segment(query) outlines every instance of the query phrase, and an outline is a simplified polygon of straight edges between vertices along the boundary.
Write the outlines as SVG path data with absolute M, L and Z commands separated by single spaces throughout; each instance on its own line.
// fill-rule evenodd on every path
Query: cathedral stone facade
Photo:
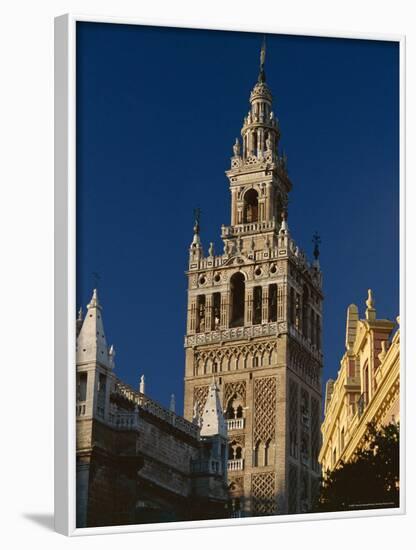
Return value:
M 107 346 L 102 315 L 102 308 L 95 289 L 84 318 L 81 311 L 77 321 L 76 364 L 76 527 L 87 527 L 220 518 L 228 517 L 227 466 L 227 426 L 222 413 L 217 385 L 211 381 L 205 407 L 198 426 L 175 413 L 173 404 L 167 409 L 146 395 L 143 376 L 137 390 L 128 386 L 115 375 L 115 348 Z
M 222 225 L 223 254 L 215 254 L 212 242 L 205 255 L 201 244 L 199 216 L 195 218 L 194 235 L 189 252 L 187 325 L 185 339 L 186 360 L 184 417 L 196 424 L 203 413 L 212 379 L 217 381 L 228 428 L 228 478 L 231 509 L 234 517 L 295 513 L 310 510 L 313 492 L 318 488 L 320 470 L 318 460 L 320 444 L 321 378 L 322 276 L 319 265 L 319 238 L 315 240 L 314 261 L 310 263 L 294 241 L 289 230 L 287 218 L 288 195 L 292 186 L 288 174 L 286 157 L 279 154 L 280 127 L 272 108 L 272 94 L 266 82 L 264 67 L 265 50 L 262 49 L 259 77 L 250 95 L 250 109 L 244 120 L 240 139 L 235 140 L 230 168 L 227 172 L 231 197 L 231 225 Z

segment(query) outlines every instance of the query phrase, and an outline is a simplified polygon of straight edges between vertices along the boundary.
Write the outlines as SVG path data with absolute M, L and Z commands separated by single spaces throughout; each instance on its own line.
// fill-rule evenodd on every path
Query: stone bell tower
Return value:
M 219 387 L 228 430 L 228 475 L 231 515 L 235 517 L 295 513 L 309 510 L 319 477 L 318 455 L 320 443 L 321 377 L 322 276 L 319 265 L 319 237 L 315 237 L 314 261 L 310 264 L 289 233 L 287 218 L 288 194 L 293 186 L 288 176 L 286 157 L 279 154 L 280 128 L 272 107 L 272 95 L 267 85 L 264 67 L 265 49 L 261 49 L 259 77 L 250 95 L 250 107 L 241 131 L 242 143 L 236 138 L 230 168 L 227 172 L 231 194 L 231 224 L 220 228 L 224 249 L 222 254 L 216 255 L 211 242 L 206 256 L 201 245 L 199 215 L 196 220 L 189 254 L 187 326 L 185 340 L 186 359 L 185 380 L 185 418 L 190 419 L 202 414 L 213 375 Z

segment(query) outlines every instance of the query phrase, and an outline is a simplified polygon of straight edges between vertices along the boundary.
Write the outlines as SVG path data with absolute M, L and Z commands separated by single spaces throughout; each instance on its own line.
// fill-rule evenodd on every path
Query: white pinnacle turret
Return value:
M 174 413 L 176 412 L 176 403 L 175 394 L 172 393 L 171 396 L 170 401 L 169 410 Z
M 371 289 L 368 289 L 368 297 L 365 303 L 366 303 L 366 312 L 365 310 L 366 319 L 370 321 L 375 321 L 376 319 L 376 312 L 374 300 L 373 296 L 372 291 Z
M 77 340 L 76 352 L 77 360 L 77 364 L 82 363 L 97 362 L 109 368 L 112 368 L 112 361 L 110 357 L 104 330 L 102 315 L 102 309 L 98 298 L 97 289 L 94 289 L 92 297 L 90 302 L 87 306 L 87 311 L 80 330 Z
M 143 375 L 142 374 L 140 378 L 139 391 L 140 393 L 145 394 L 145 376 Z
M 218 435 L 225 437 L 227 437 L 227 425 L 223 415 L 219 394 L 219 390 L 214 379 L 211 383 L 205 405 L 203 409 L 202 418 L 201 436 L 204 437 Z
M 283 216 L 280 228 L 280 233 L 285 234 L 287 234 L 289 231 L 288 225 L 287 221 L 286 216 Z

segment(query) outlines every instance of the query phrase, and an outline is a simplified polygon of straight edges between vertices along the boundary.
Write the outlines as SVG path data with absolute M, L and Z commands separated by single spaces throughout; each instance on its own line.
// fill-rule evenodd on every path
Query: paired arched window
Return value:
M 231 305 L 230 326 L 232 327 L 243 326 L 244 322 L 244 310 L 245 288 L 245 280 L 244 276 L 241 272 L 237 272 L 231 277 L 230 282 L 230 301 Z
M 256 286 L 255 288 L 254 286 L 253 297 L 253 323 L 254 325 L 261 324 L 262 320 L 262 287 L 260 286 Z
M 243 407 L 244 403 L 240 396 L 234 394 L 228 402 L 226 412 L 226 418 L 230 420 L 233 419 L 238 419 L 243 418 Z

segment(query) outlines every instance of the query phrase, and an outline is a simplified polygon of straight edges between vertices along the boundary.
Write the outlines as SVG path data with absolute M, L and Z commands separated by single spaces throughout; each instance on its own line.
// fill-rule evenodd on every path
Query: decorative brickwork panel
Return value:
M 311 465 L 313 470 L 318 472 L 319 470 L 318 456 L 320 447 L 320 422 L 319 401 L 312 397 L 311 400 L 311 461 L 312 461 Z
M 288 513 L 296 513 L 297 511 L 298 484 L 298 467 L 293 464 L 289 464 L 289 480 L 288 503 Z
M 255 379 L 254 384 L 254 441 L 261 441 L 265 442 L 269 440 L 275 442 L 276 420 L 276 395 L 277 383 L 275 377 L 263 377 Z
M 242 399 L 245 406 L 246 402 L 246 383 L 243 379 L 242 381 L 238 381 L 225 384 L 224 391 L 224 398 L 223 402 L 225 407 L 228 402 L 230 398 L 236 395 Z
M 197 403 L 197 408 L 199 416 L 202 417 L 203 411 L 208 394 L 209 390 L 209 386 L 207 385 L 203 385 L 205 386 L 198 386 L 194 387 L 194 398 L 193 402 L 195 407 L 195 403 Z
M 275 476 L 274 472 L 269 472 L 267 473 L 252 475 L 252 493 L 253 515 L 257 516 L 266 515 L 272 515 L 277 513 L 276 498 L 276 491 Z
M 295 458 L 299 457 L 298 456 L 298 403 L 299 399 L 298 398 L 299 390 L 298 383 L 291 379 L 289 381 L 289 439 L 290 455 Z

